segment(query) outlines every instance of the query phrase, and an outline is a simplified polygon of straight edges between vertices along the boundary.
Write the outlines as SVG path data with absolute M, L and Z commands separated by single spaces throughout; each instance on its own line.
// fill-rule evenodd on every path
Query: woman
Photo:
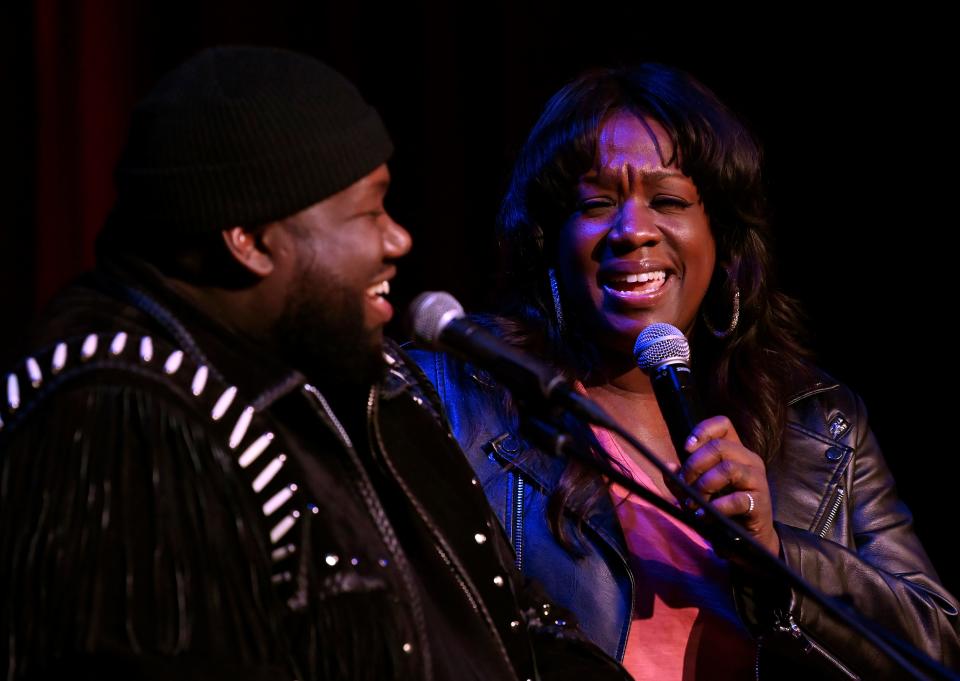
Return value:
M 856 396 L 814 367 L 798 338 L 798 313 L 792 301 L 774 288 L 757 144 L 716 96 L 686 74 L 657 64 L 632 69 L 595 71 L 574 80 L 551 99 L 521 153 L 501 213 L 500 238 L 511 305 L 493 324 L 513 343 L 551 359 L 622 424 L 764 546 L 828 594 L 848 597 L 863 614 L 950 666 L 960 664 L 956 601 L 941 587 L 912 529 Z M 578 615 L 582 628 L 639 679 L 781 678 L 818 668 L 833 674 L 887 675 L 896 667 L 796 595 L 774 594 L 736 573 L 700 536 L 574 461 L 551 458 L 522 442 L 508 398 L 483 374 L 440 355 L 417 352 L 415 357 L 438 388 L 456 433 L 513 542 L 521 569 L 544 584 L 554 599 Z M 638 333 L 653 322 L 668 322 L 686 333 L 706 413 L 718 414 L 695 427 L 681 467 L 646 376 L 637 369 L 631 352 Z M 677 500 L 657 469 L 615 437 L 600 434 L 610 452 L 637 481 L 672 502 Z

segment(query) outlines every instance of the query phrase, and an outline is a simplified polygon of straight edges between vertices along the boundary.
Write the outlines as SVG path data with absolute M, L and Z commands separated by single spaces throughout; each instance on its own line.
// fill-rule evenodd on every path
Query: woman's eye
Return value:
M 690 207 L 692 203 L 679 197 L 671 196 L 656 196 L 651 202 L 652 207 L 659 210 L 682 210 Z
M 577 205 L 577 211 L 583 213 L 595 213 L 607 208 L 613 207 L 616 203 L 608 198 L 598 197 L 581 200 Z

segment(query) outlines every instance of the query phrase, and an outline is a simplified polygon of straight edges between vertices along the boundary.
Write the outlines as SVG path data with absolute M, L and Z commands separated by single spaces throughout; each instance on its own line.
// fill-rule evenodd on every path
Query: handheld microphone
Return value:
M 639 368 L 649 376 L 658 403 L 679 459 L 683 463 L 687 457 L 684 445 L 695 425 L 701 421 L 702 417 L 689 363 L 690 355 L 688 342 L 682 332 L 674 326 L 664 323 L 656 323 L 648 326 L 639 334 L 634 347 L 634 357 Z
M 551 403 L 561 406 L 597 425 L 610 427 L 611 419 L 599 406 L 575 391 L 561 373 L 530 355 L 508 344 L 466 317 L 460 303 L 446 291 L 423 292 L 413 300 L 409 309 L 415 339 L 426 347 L 450 352 L 475 365 L 486 370 L 520 399 Z

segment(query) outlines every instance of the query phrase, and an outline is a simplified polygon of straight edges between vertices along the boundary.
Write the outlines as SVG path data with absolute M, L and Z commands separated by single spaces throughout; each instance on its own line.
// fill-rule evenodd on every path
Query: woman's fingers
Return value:
M 716 463 L 693 480 L 687 481 L 705 496 L 710 496 L 729 488 L 750 490 L 757 489 L 761 486 L 761 471 L 747 463 L 730 459 L 722 458 Z
M 734 482 L 744 475 L 747 469 L 755 469 L 764 470 L 763 463 L 759 456 L 744 447 L 738 440 L 711 439 L 706 441 L 701 441 L 698 447 L 691 452 L 684 463 L 681 470 L 685 481 L 689 484 L 694 484 L 705 474 L 713 469 L 720 467 L 718 474 L 729 476 L 728 482 Z M 711 490 L 722 489 L 722 485 Z
M 721 514 L 735 519 L 762 544 L 773 553 L 779 552 L 779 540 L 773 524 L 772 502 L 766 475 L 765 465 L 760 456 L 743 446 L 733 425 L 727 417 L 717 416 L 703 421 L 695 427 L 685 447 L 689 454 L 679 470 L 680 477 L 709 501 L 711 506 Z M 688 499 L 687 506 L 692 506 Z
M 740 444 L 741 441 L 731 421 L 726 416 L 716 416 L 707 419 L 697 424 L 692 431 L 685 444 L 686 451 L 691 453 L 704 443 L 711 440 L 726 440 Z
M 713 499 L 710 503 L 717 511 L 726 516 L 732 517 L 737 516 L 750 516 L 759 511 L 758 506 L 759 491 L 754 492 L 741 490 Z

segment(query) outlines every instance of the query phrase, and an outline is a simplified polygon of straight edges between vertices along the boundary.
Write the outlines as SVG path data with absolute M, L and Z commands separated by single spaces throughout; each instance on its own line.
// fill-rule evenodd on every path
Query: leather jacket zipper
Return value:
M 757 640 L 756 645 L 755 657 L 754 674 L 755 681 L 761 681 L 760 672 L 760 662 L 762 643 L 762 638 Z
M 327 401 L 317 388 L 309 384 L 304 384 L 304 390 L 313 397 L 314 408 L 320 407 L 318 413 L 338 434 L 356 474 L 355 483 L 365 503 L 365 507 L 373 520 L 400 576 L 412 612 L 418 643 L 421 649 L 420 657 L 423 663 L 423 679 L 432 679 L 432 663 L 426 630 L 426 624 L 421 601 L 408 564 L 384 509 L 346 431 L 333 412 Z M 376 394 L 376 386 L 371 388 L 368 398 L 367 412 L 369 420 Z
M 829 507 L 827 514 L 826 514 L 819 530 L 816 534 L 821 538 L 825 537 L 837 515 L 844 499 L 845 491 L 842 487 L 838 487 L 833 494 L 833 500 Z
M 833 666 L 847 678 L 856 680 L 860 678 L 841 661 L 806 634 L 795 621 L 792 612 L 778 617 L 781 623 L 777 627 L 781 633 L 786 633 L 798 641 L 806 653 L 814 653 L 829 661 Z M 832 496 L 832 500 L 824 517 L 815 533 L 821 538 L 825 537 L 837 516 L 845 495 L 845 490 L 841 487 L 837 487 Z M 760 649 L 758 644 L 756 670 L 756 679 L 760 680 Z
M 851 670 L 842 662 L 828 651 L 810 638 L 806 636 L 806 641 L 810 647 L 833 664 L 837 670 L 853 681 L 859 681 L 860 677 Z
M 522 571 L 523 561 L 523 544 L 524 522 L 523 510 L 525 491 L 525 482 L 522 476 L 519 472 L 515 472 L 513 520 L 513 544 L 515 551 L 515 563 L 518 570 Z
M 786 634 L 797 640 L 803 651 L 808 654 L 812 652 L 818 654 L 829 662 L 847 678 L 853 681 L 859 681 L 860 677 L 851 670 L 841 661 L 801 630 L 790 612 L 777 615 L 779 622 L 777 628 L 782 634 Z M 758 652 L 756 672 L 759 680 L 759 645 Z
M 513 665 L 495 624 L 481 597 L 477 588 L 439 530 L 423 508 L 395 467 L 383 442 L 375 412 L 375 393 L 372 391 L 368 405 L 368 423 L 374 436 L 370 444 L 376 443 L 382 460 L 433 538 L 434 546 L 442 560 L 448 567 L 471 607 L 482 619 L 488 627 L 494 642 L 507 668 L 513 670 Z

